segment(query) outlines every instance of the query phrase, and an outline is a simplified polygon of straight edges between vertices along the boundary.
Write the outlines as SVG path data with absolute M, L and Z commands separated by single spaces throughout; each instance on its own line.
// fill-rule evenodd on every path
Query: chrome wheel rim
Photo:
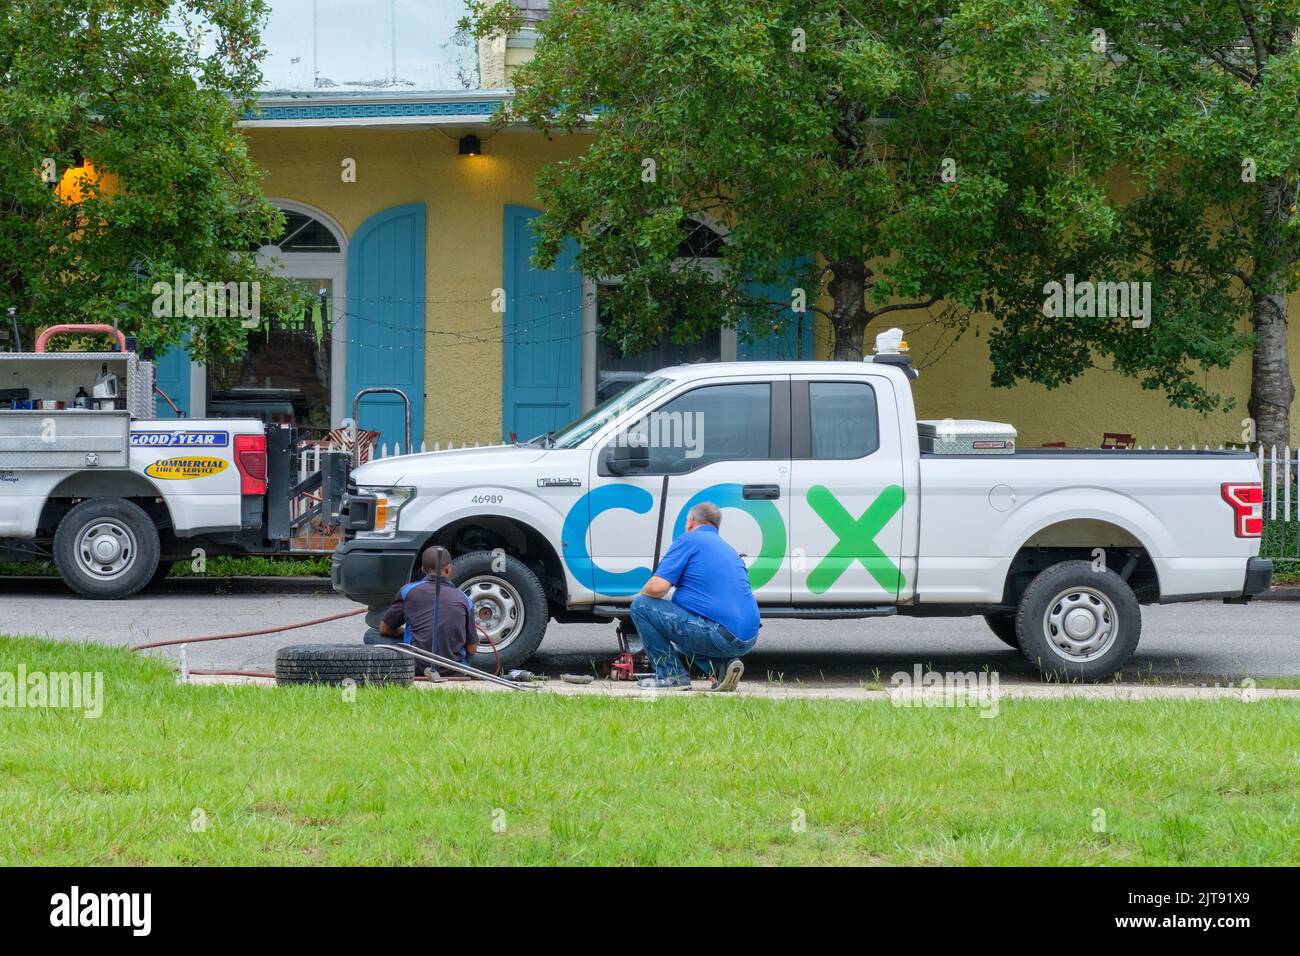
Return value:
M 76 553 L 80 569 L 98 580 L 106 581 L 118 578 L 127 572 L 134 565 L 137 554 L 137 543 L 133 531 L 124 523 L 115 519 L 95 519 L 85 525 L 78 535 Z
M 470 600 L 473 610 L 474 619 L 480 630 L 480 643 L 484 643 L 483 636 L 484 632 L 498 652 L 509 646 L 517 637 L 524 625 L 525 613 L 522 599 L 518 591 L 504 579 L 489 575 L 470 578 L 459 586 Z
M 1104 593 L 1089 587 L 1076 587 L 1061 591 L 1049 604 L 1043 619 L 1044 634 L 1056 654 L 1065 661 L 1079 663 L 1093 660 L 1106 652 L 1114 643 L 1118 634 L 1118 615 L 1112 602 Z

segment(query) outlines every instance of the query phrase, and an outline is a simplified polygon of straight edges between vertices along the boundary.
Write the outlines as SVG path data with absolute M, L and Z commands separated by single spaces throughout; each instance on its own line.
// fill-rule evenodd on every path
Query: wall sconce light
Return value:
M 481 142 L 478 136 L 473 134 L 468 134 L 459 138 L 458 145 L 458 153 L 462 156 L 474 156 L 481 155 Z

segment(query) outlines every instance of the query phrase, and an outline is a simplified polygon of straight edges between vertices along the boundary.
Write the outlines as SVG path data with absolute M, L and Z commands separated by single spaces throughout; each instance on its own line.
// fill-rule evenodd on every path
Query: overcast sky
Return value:
M 271 0 L 272 12 L 263 37 L 269 54 L 263 65 L 264 89 L 325 92 L 377 90 L 459 90 L 476 84 L 474 48 L 454 44 L 455 23 L 465 12 L 465 0 Z

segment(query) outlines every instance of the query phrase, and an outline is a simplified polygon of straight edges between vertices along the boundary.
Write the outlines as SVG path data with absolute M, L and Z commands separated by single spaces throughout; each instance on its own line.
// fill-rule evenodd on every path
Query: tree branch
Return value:
M 940 299 L 936 297 L 920 302 L 898 303 L 885 306 L 875 310 L 868 310 L 869 321 L 887 313 L 897 311 L 924 309 L 928 309 L 937 303 Z

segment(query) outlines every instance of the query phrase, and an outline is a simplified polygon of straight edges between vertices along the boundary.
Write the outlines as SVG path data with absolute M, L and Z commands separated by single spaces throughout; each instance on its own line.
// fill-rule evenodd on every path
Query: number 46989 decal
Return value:
M 476 504 L 498 504 L 503 503 L 504 497 L 502 494 L 478 494 L 471 497 L 471 503 Z

